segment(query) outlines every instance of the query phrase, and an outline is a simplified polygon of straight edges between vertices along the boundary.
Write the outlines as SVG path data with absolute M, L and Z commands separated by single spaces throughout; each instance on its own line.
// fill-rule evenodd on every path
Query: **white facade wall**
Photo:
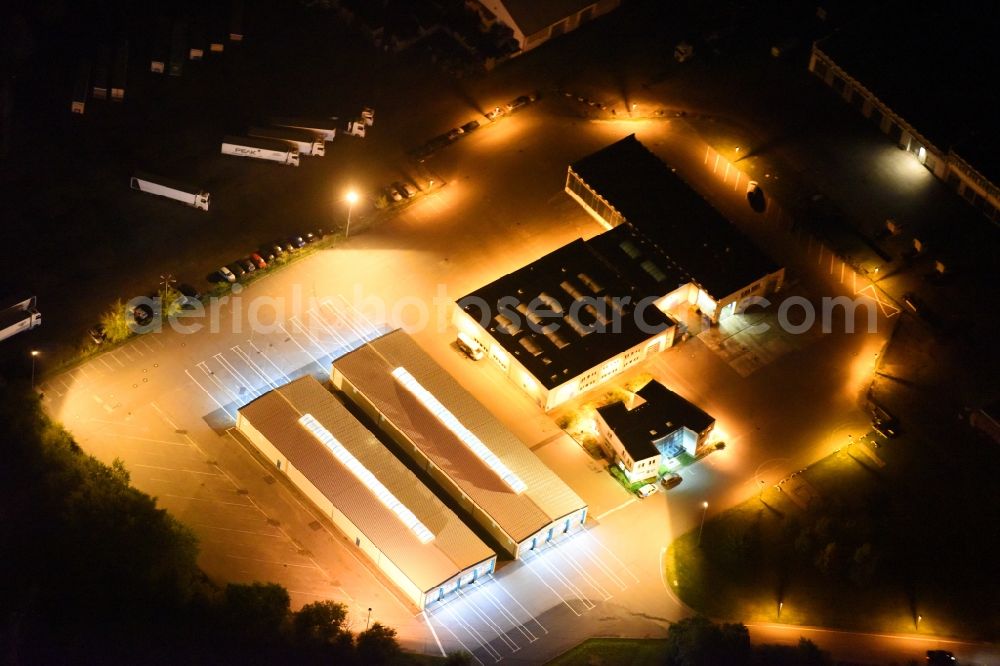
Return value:
M 506 376 L 533 399 L 544 411 L 549 411 L 561 404 L 620 374 L 637 363 L 672 346 L 674 341 L 675 325 L 651 337 L 551 389 L 545 388 L 518 360 L 510 354 L 471 316 L 456 305 L 453 316 L 453 322 L 459 330 L 476 340 L 487 352 L 487 356 L 503 371 Z
M 422 590 L 387 556 L 372 543 L 355 524 L 341 512 L 297 469 L 288 462 L 286 457 L 239 413 L 237 417 L 237 428 L 274 467 L 284 473 L 289 479 L 336 527 L 348 540 L 354 543 L 403 594 L 420 609 L 457 589 L 459 580 L 464 578 L 466 584 L 492 572 L 495 565 L 495 558 L 483 562 L 462 572 L 451 579 L 430 590 Z

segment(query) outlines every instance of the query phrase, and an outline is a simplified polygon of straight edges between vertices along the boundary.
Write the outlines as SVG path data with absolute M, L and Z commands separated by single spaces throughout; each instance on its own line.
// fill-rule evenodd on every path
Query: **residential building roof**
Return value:
M 571 170 L 615 208 L 636 231 L 655 245 L 662 255 L 668 257 L 716 300 L 725 298 L 764 277 L 779 270 L 778 266 L 762 252 L 745 236 L 632 134 L 572 164 Z
M 403 330 L 394 330 L 335 360 L 332 366 L 369 401 L 373 403 L 390 427 L 404 436 L 507 534 L 516 542 L 522 541 L 552 522 L 586 507 L 585 503 L 477 400 L 427 354 Z M 480 457 L 444 418 L 419 398 L 393 372 L 401 367 L 499 461 L 501 465 L 527 486 L 518 494 L 489 463 Z
M 243 419 L 286 456 L 290 464 L 310 482 L 415 584 L 423 590 L 430 590 L 467 568 L 493 557 L 494 553 L 399 460 L 339 402 L 335 396 L 311 376 L 305 376 L 265 394 L 240 409 Z M 299 420 L 308 413 L 324 428 L 407 509 L 433 534 L 433 539 L 424 544 L 379 497 Z
M 659 454 L 654 443 L 683 427 L 699 434 L 711 427 L 716 420 L 695 405 L 653 379 L 636 393 L 639 399 L 627 403 L 621 401 L 597 408 L 598 412 L 634 460 L 640 460 Z
M 647 296 L 663 296 L 641 289 L 623 277 L 616 264 L 609 262 L 586 241 L 578 239 L 458 299 L 459 306 L 476 321 L 481 322 L 495 340 L 514 357 L 546 388 L 551 389 L 562 384 L 671 327 L 675 323 L 651 304 L 638 311 L 645 325 L 637 317 L 637 303 Z
M 990 0 L 969 0 L 961 2 L 920 4 L 893 2 L 878 8 L 817 43 L 817 48 L 942 150 L 951 148 L 994 183 L 1000 182 L 1000 141 L 997 137 L 996 124 L 1000 114 L 1000 97 L 997 93 L 998 60 L 994 46 L 996 26 L 1000 24 L 1000 5 Z

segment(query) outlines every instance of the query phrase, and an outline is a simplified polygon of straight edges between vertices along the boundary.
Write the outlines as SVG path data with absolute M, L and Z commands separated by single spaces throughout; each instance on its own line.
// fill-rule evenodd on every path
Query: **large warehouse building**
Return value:
M 286 476 L 420 609 L 463 587 L 492 573 L 497 555 L 487 546 L 329 392 L 314 377 L 306 376 L 265 394 L 238 410 L 237 428 L 275 468 Z
M 380 428 L 487 532 L 513 557 L 518 558 L 547 543 L 579 529 L 586 519 L 587 505 L 519 440 L 401 330 L 392 331 L 333 361 L 333 384 L 377 423 Z
M 493 17 L 508 26 L 522 51 L 527 51 L 537 47 L 551 39 L 573 30 L 598 16 L 608 13 L 619 6 L 621 0 L 478 0 L 473 6 L 478 5 L 486 10 L 483 15 Z
M 623 278 L 620 271 L 593 248 L 593 241 L 577 240 L 461 298 L 452 319 L 458 329 L 476 340 L 494 363 L 541 407 L 547 411 L 632 367 L 636 363 L 673 345 L 676 327 L 674 321 L 656 306 L 656 299 Z M 666 276 L 670 267 L 649 263 L 646 268 L 658 276 Z
M 1000 100 L 996 93 L 996 69 L 983 68 L 985 63 L 995 63 L 996 26 L 1000 23 L 1000 5 L 994 2 L 969 1 L 921 5 L 890 3 L 813 45 L 808 69 L 889 137 L 995 223 L 1000 223 L 1000 143 L 996 126 L 1000 115 Z M 988 71 L 993 75 L 993 81 L 974 78 Z
M 749 296 L 763 296 L 781 289 L 785 270 L 778 266 L 655 155 L 639 142 L 633 134 L 574 163 L 568 169 L 566 191 L 590 214 L 609 230 L 627 224 L 669 263 L 675 265 L 691 278 L 662 296 L 661 306 L 667 311 L 686 304 L 696 307 L 715 322 L 733 314 L 739 301 Z

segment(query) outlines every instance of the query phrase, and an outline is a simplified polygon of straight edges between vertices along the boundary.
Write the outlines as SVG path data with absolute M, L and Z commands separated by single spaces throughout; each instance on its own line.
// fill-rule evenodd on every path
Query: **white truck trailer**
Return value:
M 325 156 L 325 145 L 324 138 L 315 132 L 307 130 L 285 127 L 251 127 L 248 131 L 248 136 L 290 142 L 297 145 L 300 155 L 315 156 Z
M 91 66 L 89 62 L 84 61 L 79 64 L 77 77 L 75 82 L 71 104 L 71 112 L 75 114 L 84 114 L 87 100 L 90 90 L 90 82 Z
M 272 126 L 306 130 L 322 136 L 325 142 L 329 142 L 333 141 L 335 137 L 339 119 L 335 117 L 325 118 L 283 117 L 269 119 Z
M 226 136 L 223 140 L 221 148 L 222 154 L 271 161 L 287 165 L 299 166 L 299 150 L 296 144 L 290 142 L 264 138 L 252 137 Z
M 208 211 L 210 200 L 210 194 L 198 187 L 189 185 L 158 176 L 137 171 L 130 179 L 130 185 L 132 189 L 172 199 L 201 210 Z
M 21 332 L 33 329 L 41 324 L 41 315 L 36 306 L 36 296 L 28 296 L 0 310 L 0 342 Z

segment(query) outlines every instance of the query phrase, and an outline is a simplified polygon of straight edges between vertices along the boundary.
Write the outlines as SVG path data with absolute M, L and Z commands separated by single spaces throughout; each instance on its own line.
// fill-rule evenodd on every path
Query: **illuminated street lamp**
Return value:
M 368 613 L 366 621 L 366 632 L 369 628 L 372 609 L 370 606 L 368 609 Z
M 707 501 L 703 501 L 702 505 L 703 507 L 703 514 L 701 520 L 698 539 L 697 545 L 700 546 L 701 542 L 704 525 L 705 517 L 707 513 L 708 503 Z
M 37 350 L 30 350 L 31 362 L 31 388 L 33 392 L 35 385 L 35 358 L 41 353 Z
M 349 237 L 349 233 L 352 210 L 354 205 L 358 199 L 358 193 L 352 189 L 347 192 L 345 199 L 348 204 L 348 211 L 345 232 L 345 238 Z

